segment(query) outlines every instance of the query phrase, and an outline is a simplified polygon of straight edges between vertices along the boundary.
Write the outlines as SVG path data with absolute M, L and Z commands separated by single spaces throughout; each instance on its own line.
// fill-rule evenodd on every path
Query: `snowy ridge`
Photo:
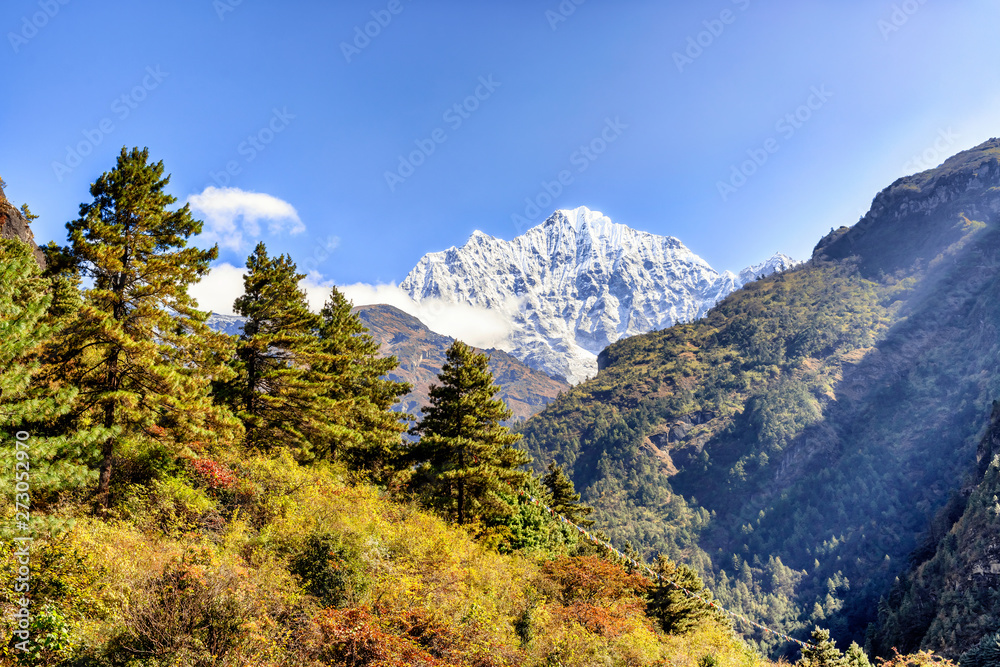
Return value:
M 512 337 L 505 349 L 529 366 L 575 383 L 597 374 L 597 354 L 615 340 L 699 318 L 719 300 L 751 280 L 797 264 L 781 253 L 736 275 L 730 272 L 719 273 L 675 238 L 655 235 L 615 223 L 601 213 L 581 207 L 571 210 L 558 210 L 543 223 L 508 242 L 476 231 L 463 246 L 425 255 L 399 286 L 415 300 L 436 298 L 490 308 L 507 314 L 513 325 Z

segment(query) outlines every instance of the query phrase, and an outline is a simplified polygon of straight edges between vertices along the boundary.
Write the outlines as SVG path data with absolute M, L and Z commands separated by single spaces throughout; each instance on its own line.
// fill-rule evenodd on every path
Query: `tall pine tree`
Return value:
M 810 640 L 812 647 L 803 648 L 800 660 L 795 664 L 799 667 L 847 667 L 847 662 L 844 656 L 831 639 L 829 630 L 816 627 L 812 633 Z
M 495 398 L 499 390 L 488 367 L 489 358 L 458 340 L 446 352 L 446 361 L 439 376 L 440 383 L 430 388 L 430 405 L 422 409 L 423 417 L 413 432 L 420 435 L 420 441 L 410 449 L 411 460 L 419 464 L 413 479 L 414 485 L 422 491 L 430 504 L 455 517 L 460 524 L 485 515 L 512 513 L 499 492 L 521 487 L 531 476 L 519 468 L 532 460 L 514 445 L 522 438 L 501 424 L 513 415 L 501 398 Z
M 92 287 L 85 291 L 83 307 L 59 335 L 55 357 L 69 383 L 80 388 L 75 408 L 81 420 L 98 422 L 110 433 L 102 442 L 96 504 L 98 511 L 107 506 L 114 457 L 121 444 L 167 440 L 176 445 L 234 437 L 240 427 L 227 411 L 212 404 L 207 387 L 210 379 L 226 372 L 220 362 L 230 353 L 228 340 L 203 324 L 208 315 L 197 310 L 187 288 L 205 275 L 218 250 L 187 247 L 188 238 L 201 232 L 202 222 L 193 218 L 187 205 L 175 210 L 167 209 L 177 200 L 164 191 L 169 181 L 162 162 L 150 163 L 147 149 L 122 149 L 114 169 L 105 173 L 89 188 L 94 201 L 80 206 L 80 218 L 67 224 L 70 245 L 62 252 L 79 273 L 92 279 Z
M 338 412 L 345 408 L 329 397 L 327 374 L 315 372 L 326 360 L 317 334 L 321 319 L 309 310 L 305 292 L 299 289 L 298 282 L 304 277 L 289 256 L 268 257 L 265 245 L 260 242 L 247 260 L 247 273 L 244 277 L 244 294 L 234 302 L 234 311 L 247 318 L 236 351 L 237 377 L 226 387 L 225 394 L 245 426 L 247 446 L 256 449 L 289 448 L 304 460 L 315 457 L 314 444 L 321 447 L 335 439 L 349 434 L 337 424 Z
M 320 314 L 319 336 L 322 355 L 312 368 L 326 387 L 326 397 L 340 405 L 334 415 L 345 431 L 330 443 L 328 455 L 344 461 L 353 469 L 367 471 L 380 478 L 390 471 L 399 452 L 408 416 L 390 409 L 411 389 L 409 384 L 386 378 L 398 365 L 397 357 L 380 357 L 378 344 L 352 309 L 352 303 L 334 286 Z
M 549 494 L 549 505 L 554 511 L 580 526 L 589 527 L 594 525 L 594 521 L 585 518 L 593 512 L 593 508 L 579 502 L 582 495 L 576 493 L 573 483 L 566 475 L 562 467 L 552 460 L 547 469 L 547 473 L 543 476 L 542 481 Z
M 706 619 L 713 618 L 721 622 L 726 622 L 721 613 L 685 592 L 695 593 L 705 600 L 712 601 L 712 593 L 705 588 L 702 580 L 693 569 L 683 564 L 678 564 L 661 555 L 656 565 L 657 583 L 649 594 L 648 611 L 659 621 L 663 631 L 672 634 L 682 634 L 694 628 Z
M 114 434 L 98 427 L 51 434 L 47 426 L 70 410 L 77 393 L 75 388 L 44 383 L 32 386 L 40 365 L 37 356 L 38 349 L 52 334 L 52 329 L 46 322 L 46 314 L 52 299 L 50 282 L 40 276 L 40 269 L 27 245 L 18 240 L 0 239 L 0 427 L 6 445 L 19 439 L 30 452 L 30 467 L 20 469 L 29 473 L 33 503 L 44 502 L 44 496 L 63 491 L 73 491 L 93 482 L 92 465 L 95 459 L 94 451 L 103 438 Z M 4 477 L 5 485 L 13 482 L 16 463 L 14 446 L 0 448 L 4 469 L 12 472 Z

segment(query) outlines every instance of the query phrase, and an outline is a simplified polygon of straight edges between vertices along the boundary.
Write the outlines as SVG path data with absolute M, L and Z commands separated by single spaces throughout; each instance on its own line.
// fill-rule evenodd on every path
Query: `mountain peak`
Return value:
M 399 286 L 414 299 L 436 298 L 497 310 L 511 320 L 513 333 L 506 350 L 529 366 L 577 382 L 597 373 L 597 355 L 613 341 L 701 317 L 712 305 L 748 281 L 795 264 L 781 253 L 736 275 L 728 272 L 720 274 L 675 238 L 637 230 L 615 222 L 601 212 L 582 207 L 556 210 L 546 221 L 507 242 L 476 231 L 462 248 L 426 254 Z

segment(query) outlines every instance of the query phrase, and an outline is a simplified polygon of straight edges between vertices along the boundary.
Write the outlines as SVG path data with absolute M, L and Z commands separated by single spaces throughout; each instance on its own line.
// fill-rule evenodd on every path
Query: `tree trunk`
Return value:
M 463 526 L 465 522 L 465 516 L 464 509 L 465 497 L 464 478 L 460 476 L 458 479 L 458 523 Z M 459 458 L 459 470 L 464 473 L 464 449 L 460 451 Z
M 116 442 L 116 436 L 109 436 L 102 446 L 100 468 L 97 492 L 95 498 L 94 514 L 104 517 L 107 515 L 110 500 L 109 491 L 111 471 Z M 118 366 L 119 350 L 115 349 L 111 354 L 108 364 L 107 387 L 109 391 L 114 392 L 119 389 L 120 377 Z M 104 426 L 109 429 L 114 427 L 115 421 L 116 403 L 112 400 L 105 406 L 104 419 Z

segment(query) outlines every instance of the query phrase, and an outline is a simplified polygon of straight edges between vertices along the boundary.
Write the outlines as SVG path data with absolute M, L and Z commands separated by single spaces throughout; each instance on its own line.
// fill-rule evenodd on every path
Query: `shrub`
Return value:
M 316 597 L 325 606 L 338 607 L 356 601 L 369 585 L 364 566 L 360 558 L 359 550 L 339 537 L 331 534 L 312 534 L 306 540 L 300 552 L 294 556 L 291 562 L 290 570 L 301 582 L 306 592 Z

